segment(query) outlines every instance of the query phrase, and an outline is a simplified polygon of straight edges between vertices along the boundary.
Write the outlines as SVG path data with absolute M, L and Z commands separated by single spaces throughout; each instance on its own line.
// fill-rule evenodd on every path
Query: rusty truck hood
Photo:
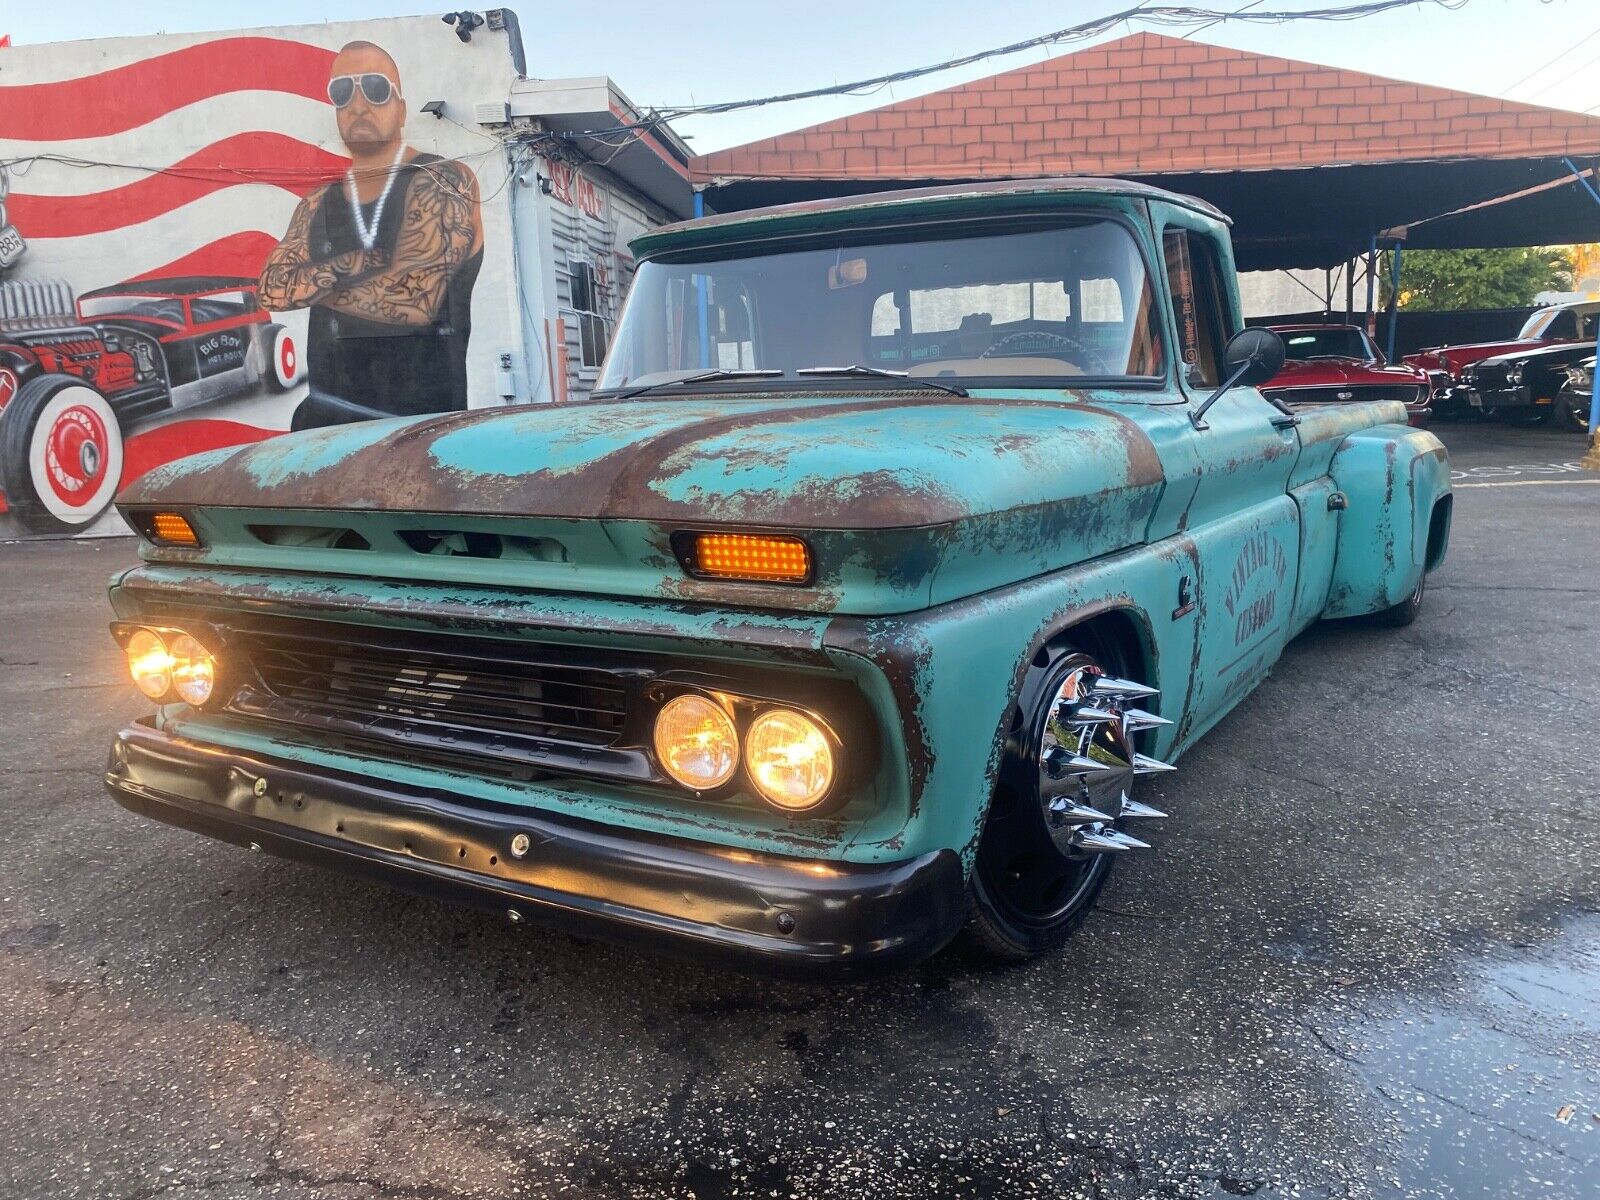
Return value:
M 484 515 L 756 524 L 771 527 L 858 529 L 933 525 L 1115 489 L 1160 484 L 1161 468 L 1151 444 L 1131 419 L 1104 409 L 1018 398 L 891 396 L 597 402 L 491 410 L 399 421 L 379 421 L 305 432 L 178 460 L 149 472 L 124 491 L 121 504 L 400 511 Z
M 417 420 L 375 422 L 297 434 L 175 461 L 144 475 L 119 498 L 120 505 L 180 507 L 199 526 L 200 550 L 142 547 L 147 558 L 196 566 L 463 583 L 805 611 L 898 612 L 980 592 L 1142 543 L 1166 482 L 1158 456 L 1133 414 L 1143 409 L 999 395 L 967 398 L 892 393 L 606 402 L 479 411 Z M 805 532 L 817 566 L 811 586 L 793 587 L 689 578 L 673 554 L 675 529 L 743 526 Z

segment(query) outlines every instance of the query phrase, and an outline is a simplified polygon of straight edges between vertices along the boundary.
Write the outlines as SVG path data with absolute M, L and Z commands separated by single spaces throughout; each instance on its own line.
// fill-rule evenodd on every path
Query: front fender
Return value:
M 1348 507 L 1341 513 L 1334 567 L 1323 617 L 1345 617 L 1377 613 L 1400 603 L 1415 589 L 1424 572 L 1439 564 L 1448 535 L 1449 505 L 1441 512 L 1442 529 L 1435 522 L 1435 508 L 1450 496 L 1448 455 L 1442 443 L 1429 432 L 1400 425 L 1383 425 L 1359 431 L 1347 436 L 1333 456 L 1329 472 L 1336 487 L 1347 497 Z M 1430 558 L 1430 533 L 1438 544 Z
M 995 784 L 1011 714 L 1030 661 L 1045 644 L 1086 620 L 1117 611 L 1125 615 L 1138 634 L 1145 681 L 1162 690 L 1161 708 L 1176 724 L 1150 732 L 1150 753 L 1170 759 L 1176 753 L 1178 724 L 1192 681 L 1197 619 L 1189 609 L 1173 610 L 1183 576 L 1198 577 L 1193 543 L 1180 536 L 913 614 L 879 617 L 838 617 L 829 625 L 824 646 L 836 660 L 866 660 L 885 683 L 881 695 L 868 695 L 902 743 L 892 748 L 904 758 L 910 817 L 890 848 L 899 855 L 951 848 L 970 866 Z

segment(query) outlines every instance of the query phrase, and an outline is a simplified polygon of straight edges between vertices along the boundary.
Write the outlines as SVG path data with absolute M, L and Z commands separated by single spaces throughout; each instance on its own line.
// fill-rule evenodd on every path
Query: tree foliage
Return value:
M 1400 305 L 1404 309 L 1442 311 L 1524 307 L 1532 304 L 1537 293 L 1548 290 L 1564 290 L 1572 286 L 1574 262 L 1566 247 L 1531 247 L 1457 250 L 1415 250 L 1402 253 Z M 1392 287 L 1393 255 L 1385 253 L 1381 280 L 1385 305 Z

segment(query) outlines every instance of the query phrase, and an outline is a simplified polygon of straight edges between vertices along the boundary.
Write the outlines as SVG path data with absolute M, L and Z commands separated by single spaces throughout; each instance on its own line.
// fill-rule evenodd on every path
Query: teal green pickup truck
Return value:
M 895 192 L 715 216 L 651 232 L 634 243 L 639 269 L 592 399 L 319 429 L 158 467 L 118 499 L 145 561 L 112 581 L 113 631 L 154 710 L 116 736 L 104 779 L 127 809 L 235 843 L 487 906 L 505 916 L 802 978 L 861 976 L 927 957 L 960 933 L 994 956 L 1019 959 L 1054 949 L 1082 922 L 1118 856 L 1143 850 L 1163 814 L 1139 793 L 1265 677 L 1291 637 L 1323 617 L 1411 622 L 1447 546 L 1452 505 L 1445 448 L 1394 403 L 1282 410 L 1255 390 L 1283 361 L 1276 334 L 1242 327 L 1226 218 L 1201 202 L 1131 183 L 1080 178 Z

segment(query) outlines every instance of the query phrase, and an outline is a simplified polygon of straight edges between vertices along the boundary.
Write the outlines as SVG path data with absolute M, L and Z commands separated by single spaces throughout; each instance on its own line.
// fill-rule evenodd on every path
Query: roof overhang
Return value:
M 511 119 L 532 119 L 677 218 L 691 214 L 694 200 L 687 169 L 691 154 L 686 144 L 666 124 L 649 121 L 606 76 L 555 80 L 522 80 L 513 85 L 508 99 Z
M 1374 231 L 1411 228 L 1404 245 L 1422 247 L 1501 246 L 1600 241 L 1600 205 L 1581 188 L 1561 158 L 1364 163 L 1303 169 L 1272 169 L 1130 175 L 1132 180 L 1203 200 L 1231 218 L 1239 270 L 1333 267 L 1369 249 Z M 925 186 L 927 178 L 897 180 L 880 177 L 855 181 L 788 179 L 725 179 L 707 192 L 713 208 L 726 212 L 781 203 Z

